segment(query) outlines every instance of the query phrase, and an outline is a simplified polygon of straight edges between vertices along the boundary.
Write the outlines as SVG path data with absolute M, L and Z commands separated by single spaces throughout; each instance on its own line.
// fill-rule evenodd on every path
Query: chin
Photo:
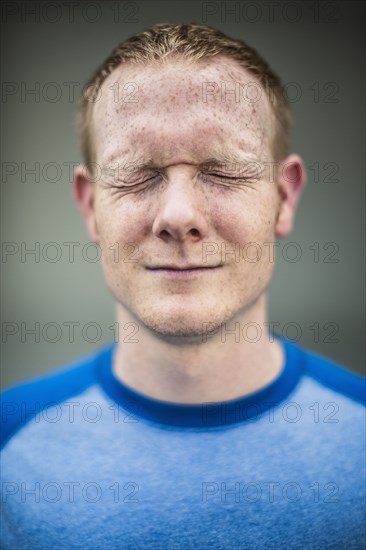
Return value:
M 151 293 L 143 292 L 136 298 L 136 293 L 131 292 L 130 296 L 114 294 L 116 300 L 129 316 L 157 338 L 178 345 L 206 343 L 211 340 L 214 335 L 219 333 L 222 325 L 233 322 L 236 316 L 242 314 L 246 309 L 251 308 L 261 294 L 249 293 L 247 290 L 238 295 L 232 292 L 227 295 L 220 295 L 219 300 L 215 299 L 215 294 L 205 295 L 194 294 L 157 296 Z M 128 299 L 131 295 L 136 299 Z
M 175 343 L 199 343 L 207 341 L 207 334 L 211 332 L 215 333 L 231 316 L 228 311 L 224 311 L 219 308 L 217 304 L 207 307 L 201 306 L 196 302 L 195 307 L 158 307 L 139 312 L 138 316 L 141 323 L 156 336 L 164 340 L 175 341 Z
M 168 342 L 173 343 L 176 345 L 199 344 L 203 342 L 204 340 L 202 325 L 197 325 L 191 322 L 186 323 L 170 321 L 165 322 L 150 323 L 145 321 L 144 324 L 147 329 L 154 333 L 154 336 Z

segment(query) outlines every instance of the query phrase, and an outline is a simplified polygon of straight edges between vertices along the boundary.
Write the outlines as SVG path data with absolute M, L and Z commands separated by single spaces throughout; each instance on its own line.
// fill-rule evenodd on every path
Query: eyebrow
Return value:
M 135 156 L 125 160 L 120 159 L 113 160 L 103 165 L 102 170 L 105 175 L 113 175 L 117 169 L 119 174 L 127 175 L 132 175 L 148 169 L 162 169 L 162 167 L 155 164 L 151 157 Z M 229 150 L 218 150 L 213 152 L 210 156 L 200 163 L 196 165 L 200 167 L 216 167 L 230 165 L 246 165 L 249 163 L 254 163 L 258 165 L 262 165 L 262 162 L 253 154 L 241 152 L 242 153 L 235 153 Z
M 246 165 L 249 163 L 263 164 L 255 155 L 248 153 L 241 152 L 235 153 L 228 150 L 223 150 L 221 151 L 217 151 L 211 156 L 204 161 L 201 165 L 212 165 L 217 166 L 230 164 L 237 165 Z
M 114 175 L 117 169 L 119 174 L 127 175 L 131 175 L 149 168 L 153 168 L 154 164 L 152 158 L 137 156 L 126 159 L 117 159 L 110 161 L 106 163 L 102 166 L 102 173 L 105 175 Z

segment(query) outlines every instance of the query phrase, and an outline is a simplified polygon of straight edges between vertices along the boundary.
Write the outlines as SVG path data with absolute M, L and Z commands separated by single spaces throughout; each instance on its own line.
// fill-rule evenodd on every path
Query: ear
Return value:
M 86 166 L 80 165 L 75 168 L 73 179 L 73 196 L 84 218 L 91 241 L 100 244 L 99 234 L 96 221 L 95 204 L 95 184 Z
M 304 165 L 302 160 L 298 155 L 292 154 L 285 159 L 279 166 L 277 174 L 277 181 L 280 197 L 280 202 L 278 215 L 275 228 L 275 234 L 279 237 L 286 237 L 292 231 L 297 205 L 306 182 L 306 174 Z

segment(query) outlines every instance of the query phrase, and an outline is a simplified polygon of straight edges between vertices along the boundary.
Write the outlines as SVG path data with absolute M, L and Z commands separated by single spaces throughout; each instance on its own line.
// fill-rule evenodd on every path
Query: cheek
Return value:
M 147 215 L 150 209 L 140 202 L 132 200 L 126 197 L 120 199 L 116 193 L 115 197 L 109 197 L 105 200 L 101 199 L 96 208 L 96 217 L 98 228 L 102 244 L 104 241 L 104 246 L 112 242 L 137 243 L 147 234 L 149 221 Z
M 121 285 L 120 276 L 133 270 L 139 265 L 141 258 L 141 244 L 147 231 L 146 224 L 146 213 L 141 207 L 132 204 L 131 201 L 120 199 L 115 195 L 114 197 L 110 196 L 99 196 L 96 202 L 96 222 L 100 240 L 101 256 L 101 265 L 107 282 L 112 289 Z
M 252 192 L 240 195 L 234 195 L 213 203 L 211 211 L 212 215 L 212 220 L 217 234 L 225 240 L 232 243 L 237 242 L 245 243 L 250 241 L 259 242 L 270 238 L 273 239 L 276 217 L 276 202 L 275 198 L 272 194 L 266 197 L 251 191 Z
M 243 242 L 273 239 L 276 214 L 276 196 L 272 190 L 266 189 L 266 193 L 252 188 L 236 192 L 221 190 L 205 190 L 203 194 L 197 197 L 197 203 L 205 206 L 201 213 L 207 218 L 213 239 L 229 242 Z M 133 195 L 122 197 L 118 195 L 105 197 L 101 196 L 97 202 L 96 207 L 97 224 L 101 242 L 102 249 L 106 250 L 117 243 L 121 246 L 129 242 L 137 246 L 150 236 L 157 209 L 158 196 L 152 193 L 142 197 Z

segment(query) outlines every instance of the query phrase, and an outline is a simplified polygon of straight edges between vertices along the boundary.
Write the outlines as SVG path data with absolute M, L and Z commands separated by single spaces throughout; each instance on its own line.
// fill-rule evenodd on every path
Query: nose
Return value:
M 197 184 L 193 181 L 191 175 L 174 174 L 167 180 L 165 188 L 160 193 L 157 212 L 152 229 L 154 235 L 166 241 L 170 239 L 181 241 L 190 240 L 195 243 L 208 235 L 208 226 L 207 217 L 204 212 L 204 198 L 201 191 L 197 188 Z

